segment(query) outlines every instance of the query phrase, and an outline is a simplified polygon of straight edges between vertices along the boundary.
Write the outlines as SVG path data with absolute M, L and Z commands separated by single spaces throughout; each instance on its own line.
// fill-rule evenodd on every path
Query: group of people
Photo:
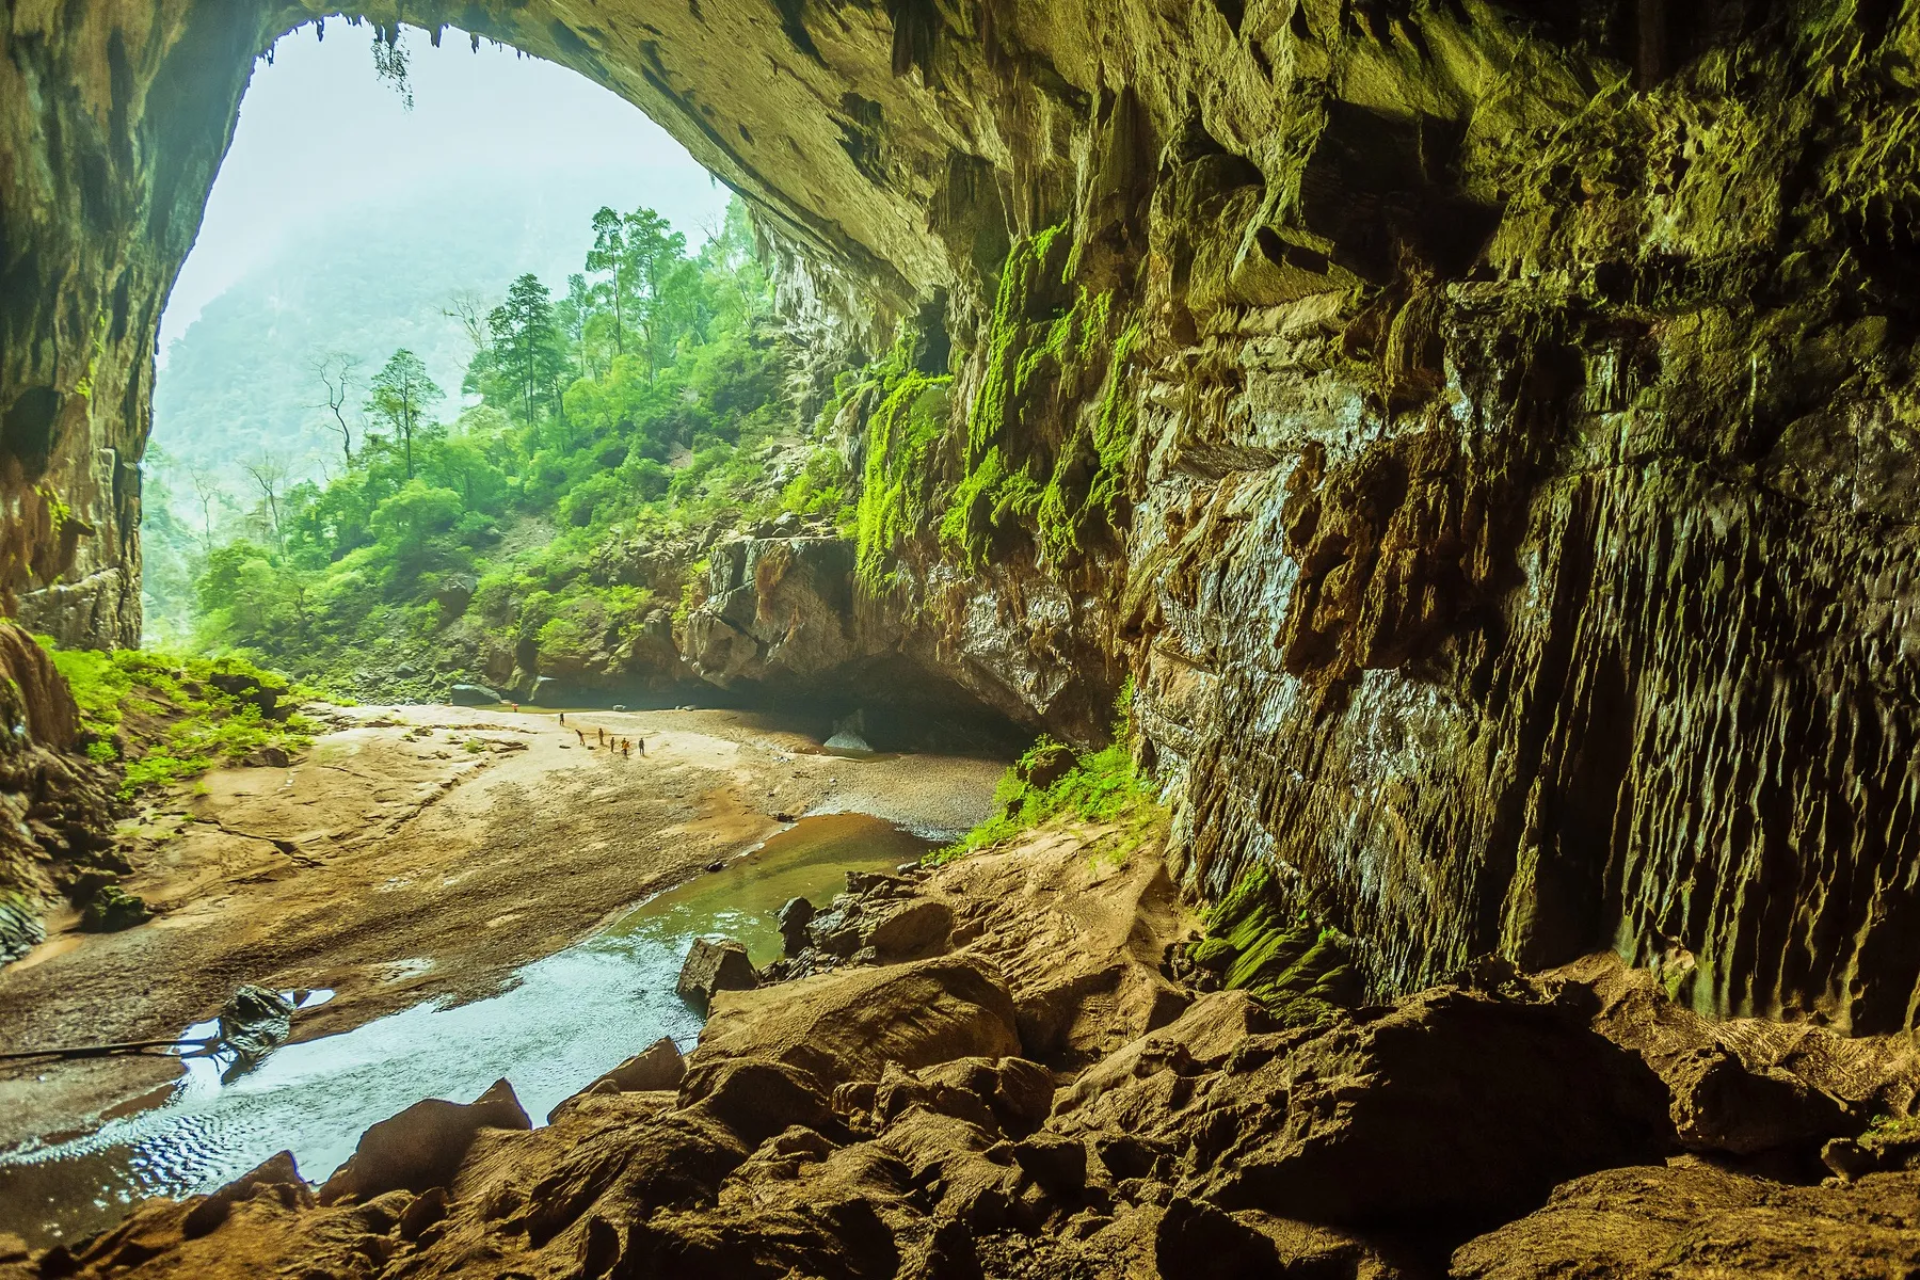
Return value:
M 577 726 L 572 726 L 582 746 L 590 750 L 603 746 L 611 750 L 620 752 L 623 758 L 630 758 L 636 748 L 641 756 L 645 757 L 645 738 L 631 739 L 623 737 L 611 737 L 604 728 L 595 728 L 596 739 L 591 742 L 586 738 L 585 730 Z M 559 721 L 562 726 L 566 726 L 566 712 L 560 712 Z

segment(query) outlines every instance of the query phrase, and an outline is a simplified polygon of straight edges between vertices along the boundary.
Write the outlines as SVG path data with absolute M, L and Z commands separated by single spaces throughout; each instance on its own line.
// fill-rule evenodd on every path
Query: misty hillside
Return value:
M 279 456 L 300 476 L 340 465 L 340 447 L 311 361 L 322 353 L 341 350 L 361 360 L 360 383 L 347 407 L 354 422 L 369 378 L 397 347 L 415 350 L 454 404 L 472 348 L 460 324 L 442 314 L 456 292 L 473 290 L 493 306 L 504 281 L 529 271 L 562 286 L 592 240 L 590 218 L 606 197 L 604 175 L 518 185 L 502 175 L 397 193 L 392 200 L 366 203 L 316 229 L 288 236 L 278 252 L 214 300 L 166 353 L 155 391 L 153 440 L 174 466 L 202 465 L 224 473 L 231 488 L 244 487 L 236 465 L 265 451 Z

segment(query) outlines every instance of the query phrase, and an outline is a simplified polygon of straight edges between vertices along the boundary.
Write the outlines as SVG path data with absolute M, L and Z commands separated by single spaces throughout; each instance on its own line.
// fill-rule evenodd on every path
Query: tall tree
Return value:
M 289 475 L 289 469 L 284 459 L 270 452 L 264 451 L 241 465 L 262 493 L 265 507 L 269 516 L 269 526 L 277 547 L 284 550 L 285 541 L 282 523 L 282 506 L 284 491 Z
M 371 383 L 371 395 L 364 408 L 368 414 L 388 424 L 403 447 L 407 478 L 412 479 L 415 474 L 414 448 L 416 436 L 423 431 L 433 406 L 445 398 L 445 392 L 429 378 L 423 362 L 410 349 L 398 349 Z
M 361 363 L 357 357 L 342 352 L 329 352 L 313 357 L 311 366 L 315 376 L 321 383 L 325 392 L 324 406 L 334 419 L 334 428 L 342 437 L 344 459 L 349 469 L 353 463 L 352 428 L 344 416 L 344 406 L 351 396 Z
M 685 235 L 672 230 L 669 222 L 655 211 L 643 207 L 625 216 L 622 220 L 628 278 L 633 293 L 635 325 L 640 330 L 651 377 L 667 359 L 678 336 L 672 327 L 671 284 L 678 268 L 685 260 Z
M 589 333 L 595 310 L 594 292 L 582 273 L 569 274 L 567 295 L 554 304 L 555 323 L 582 375 L 589 377 L 598 376 L 589 349 Z
M 189 463 L 187 469 L 189 480 L 201 513 L 200 533 L 203 554 L 211 556 L 214 548 L 214 507 L 225 501 L 225 493 L 217 475 L 209 469 L 197 463 Z
M 458 323 L 471 348 L 470 356 L 476 356 L 489 345 L 487 325 L 488 306 L 480 290 L 462 289 L 451 294 L 441 311 L 441 315 Z
M 530 273 L 518 277 L 509 288 L 507 301 L 489 316 L 495 366 L 515 393 L 529 428 L 536 426 L 537 394 L 549 388 L 555 353 L 554 312 L 549 289 Z
M 624 354 L 625 313 L 624 307 L 627 291 L 627 246 L 623 219 L 613 208 L 603 206 L 594 216 L 591 223 L 596 237 L 585 263 L 587 271 L 609 277 L 601 287 L 612 311 L 615 354 Z

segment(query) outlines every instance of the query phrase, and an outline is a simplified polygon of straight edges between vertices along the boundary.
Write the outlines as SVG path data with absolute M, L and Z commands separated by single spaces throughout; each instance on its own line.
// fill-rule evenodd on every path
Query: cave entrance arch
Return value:
M 886 13 L 856 9 L 837 14 L 818 35 L 782 7 L 757 3 L 655 4 L 629 0 L 600 7 L 590 24 L 547 0 L 485 0 L 338 6 L 244 0 L 155 0 L 148 8 L 77 4 L 13 15 L 0 75 L 0 170 L 17 176 L 0 190 L 5 247 L 0 294 L 0 588 L 11 611 L 69 644 L 133 645 L 140 634 L 139 464 L 150 428 L 155 346 L 163 307 L 193 242 L 255 64 L 283 35 L 316 21 L 418 26 L 439 37 L 457 28 L 571 69 L 633 102 L 681 142 L 702 165 L 753 203 L 759 224 L 814 305 L 866 316 L 877 333 L 947 274 L 942 247 L 926 226 L 911 164 L 895 174 L 872 146 L 852 145 L 849 130 L 917 114 L 931 128 L 932 105 L 895 91 Z

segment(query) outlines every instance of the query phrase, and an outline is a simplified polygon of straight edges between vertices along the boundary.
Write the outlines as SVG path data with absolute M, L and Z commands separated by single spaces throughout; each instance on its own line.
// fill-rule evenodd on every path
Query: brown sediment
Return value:
M 1000 764 L 948 756 L 862 762 L 797 755 L 790 747 L 806 739 L 748 726 L 724 712 L 598 714 L 589 721 L 615 731 L 644 729 L 654 745 L 645 762 L 580 750 L 550 716 L 439 707 L 355 708 L 288 768 L 223 769 L 142 815 L 128 842 L 137 869 L 123 883 L 160 912 L 150 924 L 115 934 L 78 934 L 62 916 L 48 942 L 0 973 L 0 1049 L 162 1037 L 211 1014 L 239 983 L 335 990 L 334 1000 L 300 1016 L 299 1037 L 335 1033 L 432 997 L 470 999 L 490 993 L 518 965 L 566 946 L 622 908 L 780 830 L 773 813 L 804 813 L 849 787 L 882 793 L 943 783 L 985 805 Z M 70 1129 L 176 1077 L 177 1064 L 142 1060 L 16 1065 L 0 1074 L 0 1145 Z

